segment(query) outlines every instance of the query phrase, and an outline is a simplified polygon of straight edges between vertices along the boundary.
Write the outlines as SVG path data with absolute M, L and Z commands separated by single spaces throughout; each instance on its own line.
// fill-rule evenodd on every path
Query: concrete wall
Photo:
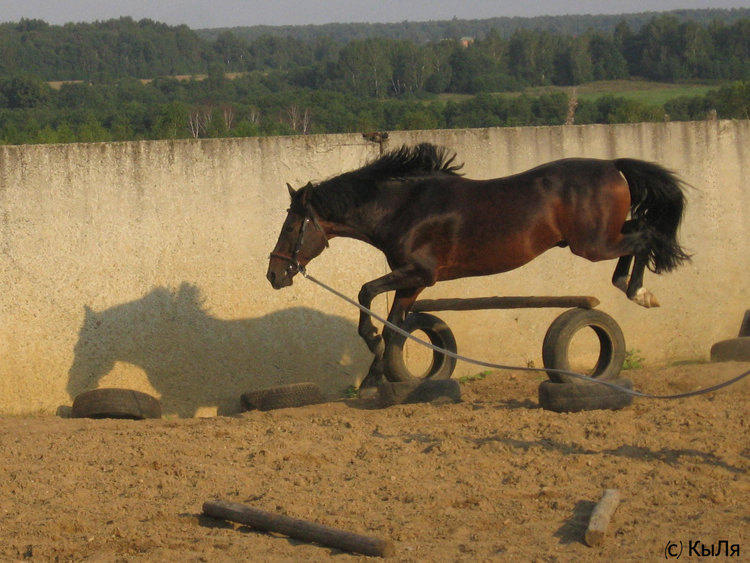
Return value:
M 357 311 L 300 277 L 292 288 L 274 292 L 264 278 L 268 254 L 274 244 L 288 205 L 287 181 L 297 186 L 355 168 L 378 155 L 379 147 L 354 134 L 304 137 L 42 146 L 0 147 L 0 415 L 55 411 L 70 405 L 78 392 L 102 386 L 132 387 L 160 396 L 166 415 L 185 416 L 236 413 L 242 391 L 303 380 L 317 382 L 333 398 L 365 374 L 371 358 L 356 334 Z M 563 156 L 634 157 L 659 162 L 680 174 L 692 187 L 681 240 L 694 255 L 693 263 L 668 276 L 647 275 L 647 285 L 663 303 L 660 309 L 645 310 L 631 303 L 609 284 L 614 262 L 593 264 L 556 248 L 518 271 L 491 277 L 446 282 L 424 292 L 423 297 L 588 294 L 601 298 L 601 309 L 615 317 L 624 330 L 628 349 L 637 349 L 649 363 L 706 358 L 712 342 L 736 335 L 744 310 L 750 307 L 749 213 L 750 121 L 712 122 L 435 131 L 392 133 L 389 146 L 429 141 L 455 148 L 469 178 L 488 178 L 511 174 Z M 491 361 L 541 365 L 541 339 L 558 310 L 532 311 L 484 311 L 442 314 L 456 335 L 460 352 Z M 355 297 L 361 284 L 388 271 L 382 255 L 363 243 L 335 238 L 330 249 L 309 265 L 310 273 Z M 460 363 L 456 375 L 475 373 L 480 369 Z M 386 312 L 387 296 L 375 300 L 378 313 Z

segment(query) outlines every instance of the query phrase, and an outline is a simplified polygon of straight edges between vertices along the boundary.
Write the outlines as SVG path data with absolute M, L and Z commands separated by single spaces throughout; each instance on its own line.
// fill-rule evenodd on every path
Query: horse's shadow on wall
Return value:
M 249 390 L 304 381 L 318 383 L 329 399 L 339 396 L 365 372 L 371 358 L 358 336 L 355 323 L 308 308 L 291 308 L 254 319 L 222 320 L 211 315 L 203 308 L 199 288 L 184 282 L 175 292 L 166 288 L 157 288 L 137 300 L 96 312 L 86 306 L 67 386 L 71 399 L 83 391 L 97 388 L 101 379 L 113 370 L 117 362 L 134 365 L 144 372 L 150 384 L 160 395 L 163 412 L 184 417 L 194 416 L 202 407 L 216 407 L 218 414 L 232 414 L 241 411 L 240 394 Z

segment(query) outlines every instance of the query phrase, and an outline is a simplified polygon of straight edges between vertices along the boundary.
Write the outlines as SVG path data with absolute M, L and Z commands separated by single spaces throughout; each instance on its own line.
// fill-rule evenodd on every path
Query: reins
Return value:
M 305 267 L 295 260 L 292 264 L 304 277 L 382 323 L 392 330 L 434 351 L 465 362 L 492 369 L 547 373 L 552 372 L 599 384 L 636 397 L 651 399 L 680 399 L 705 394 L 716 391 L 736 383 L 750 375 L 750 370 L 721 383 L 702 389 L 683 393 L 667 395 L 660 395 L 645 393 L 619 386 L 610 382 L 591 377 L 568 370 L 505 365 L 488 362 L 460 355 L 420 339 L 343 294 L 307 273 Z M 290 259 L 284 256 L 277 255 L 281 258 Z

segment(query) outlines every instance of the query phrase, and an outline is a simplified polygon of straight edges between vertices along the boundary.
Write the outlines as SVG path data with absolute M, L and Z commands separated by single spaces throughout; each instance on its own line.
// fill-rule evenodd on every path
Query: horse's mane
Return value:
M 404 145 L 383 155 L 359 168 L 324 181 L 317 185 L 308 185 L 297 192 L 294 203 L 301 200 L 305 191 L 310 190 L 305 198 L 324 219 L 335 220 L 342 217 L 346 211 L 360 206 L 374 199 L 378 194 L 381 183 L 388 180 L 420 178 L 439 175 L 458 176 L 463 164 L 455 164 L 456 154 L 448 149 L 428 143 L 422 143 L 412 147 Z
M 384 178 L 419 176 L 430 175 L 438 173 L 457 175 L 457 171 L 462 168 L 464 164 L 453 164 L 457 154 L 444 147 L 440 147 L 429 143 L 422 143 L 412 147 L 406 145 L 385 154 L 356 171 L 357 174 L 367 174 Z

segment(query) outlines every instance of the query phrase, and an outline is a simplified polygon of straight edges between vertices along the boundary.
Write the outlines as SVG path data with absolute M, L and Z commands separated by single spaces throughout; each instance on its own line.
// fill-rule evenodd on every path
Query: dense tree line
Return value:
M 707 25 L 669 15 L 652 18 L 636 30 L 621 21 L 611 33 L 591 30 L 575 36 L 521 28 L 506 37 L 492 30 L 470 43 L 454 39 L 422 43 L 371 36 L 341 44 L 328 37 L 317 37 L 311 42 L 292 37 L 263 36 L 250 42 L 226 30 L 209 42 L 184 26 L 172 27 L 145 20 L 136 22 L 128 18 L 99 23 L 52 26 L 34 19 L 0 26 L 0 143 L 36 143 L 347 132 L 379 130 L 557 124 L 573 120 L 577 123 L 606 123 L 674 119 L 702 119 L 712 109 L 722 118 L 748 118 L 750 66 L 750 19 L 737 19 L 729 24 L 716 19 Z M 569 100 L 564 93 L 539 96 L 491 94 L 539 85 L 573 85 L 595 80 L 627 78 L 635 74 L 656 80 L 732 79 L 738 82 L 702 97 L 676 100 L 659 109 L 610 96 L 591 102 Z M 474 94 L 472 98 L 449 102 L 436 96 L 441 93 Z M 180 80 L 173 75 L 190 75 L 206 73 L 208 78 Z M 48 80 L 77 78 L 52 89 Z M 231 81 L 226 73 L 239 73 Z
M 465 36 L 483 38 L 491 31 L 507 39 L 517 30 L 524 29 L 550 32 L 560 35 L 576 36 L 591 30 L 607 33 L 613 32 L 616 26 L 623 22 L 636 31 L 660 13 L 656 12 L 635 13 L 614 15 L 578 15 L 523 17 L 500 17 L 470 20 L 454 18 L 450 20 L 411 21 L 388 23 L 333 23 L 317 25 L 273 26 L 262 25 L 245 27 L 202 29 L 196 30 L 201 38 L 215 40 L 222 32 L 229 31 L 248 42 L 265 36 L 290 37 L 311 43 L 324 36 L 342 44 L 355 40 L 378 38 L 413 41 L 419 43 L 437 42 L 447 38 L 459 38 Z M 668 14 L 681 22 L 693 21 L 705 25 L 715 20 L 730 24 L 737 20 L 750 17 L 750 8 L 731 9 L 672 10 Z
M 222 63 L 226 72 L 249 72 L 261 70 L 283 70 L 294 74 L 298 85 L 317 87 L 326 86 L 379 96 L 391 96 L 417 90 L 473 93 L 541 84 L 576 84 L 594 79 L 636 76 L 669 81 L 692 79 L 746 79 L 750 77 L 750 10 L 696 10 L 707 14 L 747 12 L 747 17 L 704 20 L 681 19 L 671 14 L 652 17 L 636 29 L 623 19 L 609 32 L 590 27 L 576 34 L 517 25 L 510 34 L 491 27 L 476 35 L 467 47 L 455 29 L 444 28 L 440 40 L 425 41 L 370 36 L 343 42 L 321 35 L 305 40 L 290 34 L 283 36 L 269 34 L 249 40 L 231 29 L 219 32 L 211 41 L 185 26 L 173 27 L 147 20 L 135 21 L 128 17 L 102 22 L 52 26 L 39 20 L 0 24 L 0 77 L 29 72 L 49 81 L 68 80 L 104 81 L 126 77 L 147 78 L 205 73 L 211 64 Z
M 27 75 L 0 82 L 0 98 L 11 101 L 13 108 L 0 108 L 0 144 L 84 142 L 325 133 L 389 130 L 542 125 L 562 124 L 574 120 L 576 124 L 705 119 L 712 110 L 718 118 L 750 119 L 750 81 L 738 81 L 701 97 L 677 98 L 661 108 L 631 101 L 615 96 L 605 96 L 593 101 L 581 100 L 575 104 L 562 92 L 537 96 L 482 93 L 454 101 L 430 96 L 409 96 L 381 99 L 344 92 L 300 87 L 285 82 L 282 73 L 251 73 L 229 80 L 218 66 L 207 79 L 182 81 L 174 78 L 159 78 L 147 83 L 127 78 L 104 84 L 65 83 L 56 91 L 38 77 Z
M 126 76 L 147 78 L 156 76 L 205 72 L 206 66 L 214 57 L 208 45 L 186 26 L 173 27 L 148 20 L 134 21 L 129 17 L 102 22 L 67 24 L 60 26 L 52 26 L 41 20 L 22 20 L 18 23 L 0 24 L 0 77 L 21 73 L 31 73 L 49 81 L 66 80 L 104 80 Z

